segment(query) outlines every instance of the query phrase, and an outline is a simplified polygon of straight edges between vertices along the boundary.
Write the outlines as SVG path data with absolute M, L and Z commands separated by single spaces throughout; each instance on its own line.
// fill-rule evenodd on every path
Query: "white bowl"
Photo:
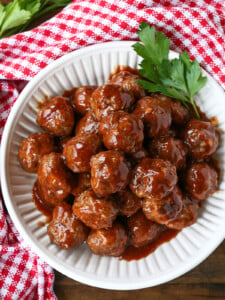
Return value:
M 169 242 L 165 243 L 149 256 L 142 259 L 129 262 L 110 257 L 104 257 L 93 255 L 85 244 L 74 250 L 61 250 L 55 245 L 51 243 L 46 231 L 46 227 L 38 227 L 36 222 L 45 220 L 44 216 L 37 210 L 32 200 L 32 187 L 36 177 L 25 172 L 20 166 L 17 155 L 20 142 L 32 133 L 41 129 L 35 124 L 38 102 L 47 96 L 55 96 L 75 86 L 87 85 L 102 85 L 117 65 L 128 65 L 135 68 L 138 66 L 139 60 L 136 54 L 131 47 L 133 42 L 127 41 L 123 42 L 112 42 L 100 44 L 84 48 L 64 56 L 51 64 L 43 70 L 28 84 L 19 97 L 12 110 L 6 124 L 3 136 L 1 150 L 1 168 L 2 190 L 6 205 L 12 219 L 21 235 L 30 247 L 45 261 L 58 271 L 76 280 L 89 285 L 108 289 L 123 290 L 130 290 L 153 286 L 167 282 L 185 273 L 200 263 L 223 241 L 225 233 L 225 182 L 224 175 L 225 163 L 224 159 L 225 149 L 225 96 L 222 89 L 211 76 L 204 72 L 208 79 L 207 84 L 196 97 L 196 102 L 209 117 L 214 116 L 218 118 L 220 127 L 223 131 L 221 135 L 220 147 L 217 153 L 219 158 L 222 177 L 220 185 L 220 191 L 205 201 L 195 224 L 185 229 Z M 171 52 L 171 57 L 176 56 L 175 52 Z

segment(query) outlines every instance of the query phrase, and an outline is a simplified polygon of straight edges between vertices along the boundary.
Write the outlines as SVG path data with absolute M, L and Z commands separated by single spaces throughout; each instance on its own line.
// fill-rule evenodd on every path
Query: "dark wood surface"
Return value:
M 208 299 L 225 300 L 225 240 L 205 261 L 191 271 L 180 277 L 168 283 L 155 287 L 132 291 L 114 291 L 101 289 L 87 286 L 66 277 L 58 272 L 55 272 L 56 275 L 54 289 L 59 300 L 91 300 L 159 300 L 163 299 L 168 300 L 204 300 Z

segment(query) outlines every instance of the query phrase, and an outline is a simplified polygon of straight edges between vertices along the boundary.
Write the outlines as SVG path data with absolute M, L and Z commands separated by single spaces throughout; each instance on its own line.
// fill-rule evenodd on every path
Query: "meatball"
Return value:
M 162 137 L 156 138 L 150 141 L 148 145 L 149 147 L 149 152 L 151 157 L 165 159 L 163 160 L 168 160 L 173 164 L 175 165 L 177 169 L 179 169 L 185 164 L 187 151 L 186 145 L 184 144 L 182 140 L 174 138 L 170 136 L 166 137 Z
M 123 155 L 119 152 L 112 150 L 108 150 L 110 151 L 101 152 L 96 155 L 92 157 L 91 180 L 91 184 L 93 189 L 96 194 L 103 197 L 120 191 L 124 189 L 128 185 L 130 177 L 130 170 L 128 165 Z
M 162 225 L 160 225 L 147 219 L 141 210 L 139 210 L 139 211 L 127 219 L 128 228 L 130 233 L 130 241 L 129 239 L 130 244 L 134 246 L 135 247 L 140 247 L 145 245 L 149 243 L 154 239 L 155 239 L 160 232 L 162 228 Z
M 183 207 L 180 213 L 175 219 L 168 222 L 167 222 L 166 226 L 169 228 L 178 230 L 182 230 L 185 227 L 187 227 L 195 223 L 197 219 L 198 211 L 199 207 L 196 201 L 192 200 L 186 196 L 184 196 L 183 199 Z
M 188 194 L 196 200 L 201 201 L 199 200 L 203 200 L 207 198 L 215 192 L 217 187 L 217 178 L 218 176 L 216 171 L 206 163 L 202 162 L 204 163 L 195 163 L 190 166 L 186 172 L 185 181 L 185 188 Z
M 76 174 L 76 178 L 75 178 L 71 193 L 75 196 L 79 196 L 80 194 L 86 190 L 92 189 L 91 188 L 91 174 L 87 172 L 83 172 L 85 173 L 80 173 Z
M 172 99 L 164 95 L 156 93 L 152 93 L 151 96 L 159 99 L 163 101 L 169 101 L 169 103 L 171 110 L 172 118 L 172 122 L 177 125 L 183 125 L 187 120 L 189 116 L 189 114 L 188 109 L 184 107 L 180 101 L 175 99 Z
M 185 130 L 184 136 L 184 140 L 187 145 L 189 148 L 191 156 L 195 159 L 204 159 L 212 155 L 216 150 L 218 146 L 218 136 L 216 132 L 215 128 L 212 123 L 209 122 L 192 119 L 193 120 L 189 121 Z
M 36 191 L 36 198 L 38 195 L 38 199 L 46 206 L 46 205 L 50 208 L 52 208 L 56 206 L 62 202 L 66 199 L 68 195 L 67 194 L 65 198 L 64 192 L 62 195 L 61 190 L 52 190 L 47 187 L 43 184 L 40 183 L 38 179 L 36 182 L 36 188 L 35 193 Z
M 159 200 L 152 198 L 145 198 L 142 203 L 142 209 L 147 219 L 151 220 L 160 224 L 166 224 L 177 217 L 181 211 L 183 204 L 182 194 L 180 190 L 177 186 L 175 186 L 171 193 L 165 197 Z
M 146 158 L 148 155 L 148 153 L 146 149 L 142 148 L 141 149 L 135 152 L 131 152 L 126 154 L 126 157 L 129 162 L 132 166 L 134 166 L 142 161 L 142 159 Z
M 140 209 L 141 205 L 141 199 L 139 198 L 134 194 L 132 192 L 129 188 L 126 188 L 126 189 L 122 191 L 117 193 L 116 197 L 117 197 L 120 208 L 120 215 L 130 216 L 137 212 Z
M 65 158 L 67 166 L 74 172 L 77 173 L 86 172 L 90 170 L 91 168 L 91 157 L 97 153 L 101 148 L 101 143 L 100 138 L 98 135 L 94 134 L 90 134 L 86 133 L 88 134 L 80 135 L 76 136 L 69 140 L 66 144 L 63 151 L 63 154 Z
M 68 136 L 60 138 L 58 140 L 58 147 L 60 152 L 63 152 L 63 150 L 66 144 L 72 137 L 73 136 Z
M 62 95 L 62 96 L 67 98 L 70 99 L 71 103 L 72 101 L 72 100 L 76 91 L 76 90 L 79 88 L 75 87 L 69 90 L 65 90 Z
M 66 203 L 60 203 L 53 211 L 53 218 L 47 228 L 47 231 L 51 241 L 63 249 L 69 249 L 80 246 L 84 242 L 88 236 L 89 229 L 79 220 L 74 215 L 72 212 L 72 209 L 70 205 Z
M 94 113 L 91 109 L 91 111 L 88 111 L 83 118 L 80 119 L 77 124 L 76 127 L 75 131 L 76 135 L 81 134 L 90 133 L 94 134 L 98 134 L 98 131 L 99 123 L 96 118 Z
M 112 76 L 112 78 L 107 82 L 110 83 L 111 83 L 119 85 L 123 88 L 124 91 L 132 93 L 136 99 L 139 99 L 145 96 L 146 95 L 144 90 L 138 82 L 137 84 L 137 79 L 141 79 L 141 77 L 139 75 L 131 73 L 132 72 L 126 71 L 120 71 Z
M 59 96 L 51 99 L 45 102 L 42 107 L 38 112 L 37 117 L 37 123 L 41 128 L 47 132 L 56 136 L 67 136 L 71 134 L 74 127 L 75 121 L 74 112 L 72 107 L 68 98 L 62 97 Z
M 117 222 L 115 222 L 112 226 L 111 228 L 105 228 L 96 230 L 92 230 L 87 240 L 87 243 L 93 253 L 98 255 L 115 256 L 120 256 L 125 250 L 128 238 L 127 233 L 124 227 L 121 223 Z
M 92 94 L 97 87 L 98 86 L 84 86 L 77 88 L 75 91 L 74 96 L 72 101 L 75 111 L 80 114 L 83 115 L 88 111 L 91 109 L 90 101 L 91 99 Z
M 119 211 L 119 207 L 117 202 L 111 197 L 100 198 L 91 190 L 86 190 L 77 197 L 74 202 L 73 207 L 73 213 L 85 224 L 93 229 L 98 229 L 111 227 L 113 222 L 115 219 Z
M 61 199 L 65 199 L 69 194 L 71 191 L 71 183 L 70 185 L 71 172 L 67 168 L 62 157 L 60 153 L 56 153 L 52 152 L 52 153 L 44 155 L 42 158 L 38 168 L 38 179 L 41 185 L 45 186 L 45 187 L 58 195 Z
M 159 135 L 163 135 L 167 133 L 172 123 L 171 110 L 170 106 L 167 101 L 162 101 L 157 98 L 153 98 L 148 96 L 141 99 L 137 101 L 135 109 L 132 113 L 136 115 L 143 121 L 144 125 L 145 135 L 148 137 L 153 137 Z
M 123 111 L 118 111 L 111 114 L 105 118 L 100 122 L 99 128 L 99 132 L 103 137 L 103 142 L 107 149 L 112 149 L 121 151 L 126 152 L 135 152 L 141 149 L 144 136 L 143 130 L 144 126 L 141 120 L 134 115 L 127 113 Z
M 172 191 L 176 184 L 178 179 L 176 172 L 176 167 L 171 164 L 171 162 L 165 160 L 159 159 L 155 159 L 145 158 L 134 168 L 130 185 L 131 190 L 140 198 L 154 198 L 159 200 L 166 196 Z
M 172 100 L 170 104 L 172 116 L 172 122 L 177 125 L 182 125 L 187 121 L 189 117 L 189 113 L 187 109 L 188 108 L 185 108 L 179 100 L 174 100 L 176 99 Z
M 104 118 L 112 112 L 114 112 L 120 110 L 128 111 L 130 110 L 133 103 L 134 103 L 134 99 L 132 94 L 124 91 L 123 90 L 119 85 L 111 84 L 108 84 L 101 86 L 93 92 L 91 102 L 91 106 L 96 116 L 97 120 L 101 121 L 100 120 Z
M 46 154 L 57 151 L 57 148 L 55 144 L 55 140 L 53 136 L 52 136 L 47 133 L 34 133 L 29 136 L 29 137 L 25 139 L 21 142 L 18 154 L 21 165 L 24 169 L 26 171 L 30 173 L 37 173 L 38 167 L 40 163 L 42 157 Z

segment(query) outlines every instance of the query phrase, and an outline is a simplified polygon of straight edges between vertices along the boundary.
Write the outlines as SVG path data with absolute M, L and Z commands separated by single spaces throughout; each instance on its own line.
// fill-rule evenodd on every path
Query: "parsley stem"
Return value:
M 180 100 L 183 106 L 187 108 L 188 109 L 189 109 L 188 105 L 185 103 L 190 101 L 188 100 L 188 98 L 187 100 L 183 101 L 185 100 Z M 185 101 L 186 101 L 187 102 L 185 102 Z
M 200 116 L 198 110 L 194 101 L 193 97 L 190 97 L 190 101 L 195 112 L 198 119 L 200 119 Z

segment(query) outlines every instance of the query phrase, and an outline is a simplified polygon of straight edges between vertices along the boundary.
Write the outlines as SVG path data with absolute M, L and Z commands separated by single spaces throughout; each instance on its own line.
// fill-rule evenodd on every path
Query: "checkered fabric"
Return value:
M 225 0 L 117 0 L 92 0 L 78 1 L 73 2 L 56 16 L 33 30 L 0 40 L 0 138 L 8 115 L 22 88 L 26 85 L 27 81 L 31 79 L 42 69 L 56 59 L 67 53 L 91 44 L 115 40 L 133 40 L 137 39 L 136 31 L 140 22 L 144 20 L 155 26 L 159 30 L 164 32 L 171 41 L 171 49 L 180 52 L 186 49 L 190 53 L 192 58 L 197 58 L 201 65 L 205 69 L 225 88 Z M 25 246 L 10 219 L 0 205 L 0 299 L 55 299 L 52 288 L 54 277 L 53 270 L 42 261 Z

